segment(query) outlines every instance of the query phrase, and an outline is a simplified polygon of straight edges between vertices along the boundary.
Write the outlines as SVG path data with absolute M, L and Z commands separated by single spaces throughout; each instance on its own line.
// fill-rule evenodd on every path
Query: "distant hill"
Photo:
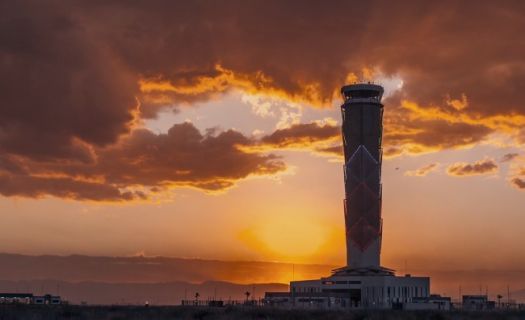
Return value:
M 146 300 L 153 304 L 179 304 L 182 298 L 193 299 L 195 293 L 199 292 L 201 299 L 215 298 L 242 300 L 246 291 L 250 291 L 256 297 L 262 297 L 266 291 L 288 291 L 288 282 L 293 278 L 313 278 L 328 274 L 333 267 L 318 265 L 293 265 L 283 263 L 232 261 L 222 261 L 191 259 L 160 257 L 96 257 L 75 255 L 69 256 L 31 256 L 12 254 L 0 254 L 0 292 L 29 292 L 37 294 L 51 293 L 59 294 L 75 304 L 85 300 L 91 304 L 143 304 Z
M 166 290 L 170 292 L 163 301 L 171 301 L 171 297 L 180 300 L 183 296 L 184 287 L 188 291 L 191 285 L 203 283 L 205 289 L 209 283 L 228 283 L 228 285 L 275 284 L 288 284 L 290 280 L 313 279 L 329 275 L 331 270 L 339 266 L 297 264 L 251 261 L 225 261 L 161 257 L 99 257 L 75 255 L 67 256 L 54 256 L 50 255 L 32 256 L 13 254 L 0 254 L 0 281 L 0 292 L 13 287 L 7 283 L 16 282 L 21 290 L 25 280 L 33 291 L 41 288 L 42 284 L 47 292 L 56 292 L 56 282 L 64 282 L 62 292 L 66 292 L 65 288 L 76 285 L 85 292 L 85 296 L 94 297 L 91 293 L 113 284 L 106 294 L 118 292 L 128 284 L 134 284 L 133 290 L 142 291 L 148 290 L 149 285 L 155 285 L 158 290 Z M 525 303 L 525 291 L 520 289 L 525 288 L 525 270 L 515 270 L 486 270 L 482 269 L 460 270 L 409 270 L 410 274 L 431 276 L 431 292 L 458 298 L 459 294 L 476 294 L 488 292 L 491 299 L 495 300 L 498 293 L 506 297 L 507 285 L 509 285 L 514 299 Z M 222 296 L 235 295 L 237 289 L 220 290 Z M 115 293 L 111 298 L 103 301 L 115 301 Z M 127 299 L 134 299 L 134 295 L 126 295 Z M 140 300 L 152 294 L 140 295 Z M 200 296 L 212 295 L 203 291 Z M 247 290 L 242 289 L 241 294 Z M 282 286 L 275 288 L 286 288 Z M 167 287 L 171 289 L 161 289 Z
M 160 257 L 99 257 L 75 255 L 67 256 L 53 256 L 49 255 L 37 256 L 31 256 L 12 254 L 0 254 L 0 280 L 54 279 L 72 282 L 85 281 L 91 281 L 115 283 L 139 282 L 146 283 L 184 281 L 194 283 L 206 281 L 223 281 L 248 284 L 255 283 L 288 283 L 292 278 L 299 279 L 315 278 L 328 275 L 335 266 L 319 265 L 295 265 L 284 263 L 280 263 L 248 261 L 224 261 Z

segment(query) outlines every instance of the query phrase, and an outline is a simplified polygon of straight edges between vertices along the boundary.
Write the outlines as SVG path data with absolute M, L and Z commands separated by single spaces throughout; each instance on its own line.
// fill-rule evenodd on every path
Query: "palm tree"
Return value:
M 246 298 L 246 302 L 248 302 L 250 294 L 250 292 L 248 291 L 245 292 Z
M 504 297 L 500 294 L 497 295 L 498 302 L 498 306 L 501 307 L 501 299 Z

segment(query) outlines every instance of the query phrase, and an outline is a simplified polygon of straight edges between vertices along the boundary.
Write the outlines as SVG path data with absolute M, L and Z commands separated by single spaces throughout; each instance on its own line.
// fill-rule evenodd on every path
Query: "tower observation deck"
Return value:
M 382 227 L 381 209 L 382 193 L 381 187 L 382 139 L 382 127 L 383 107 L 381 101 L 384 90 L 381 86 L 373 84 L 355 84 L 341 87 L 341 91 L 344 101 L 341 107 L 342 117 L 342 134 L 344 149 L 344 173 L 345 195 L 344 206 L 347 258 L 347 266 L 339 271 L 379 272 L 381 273 L 391 271 L 380 267 L 380 258 Z

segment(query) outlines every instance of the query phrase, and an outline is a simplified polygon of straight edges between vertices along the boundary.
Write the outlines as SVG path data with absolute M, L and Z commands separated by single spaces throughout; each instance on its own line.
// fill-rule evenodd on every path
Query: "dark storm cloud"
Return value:
M 525 1 L 478 1 L 474 4 L 456 1 L 427 2 L 413 1 L 307 1 L 198 1 L 186 2 L 164 1 L 0 1 L 0 153 L 10 157 L 0 164 L 11 176 L 2 178 L 2 193 L 11 195 L 6 184 L 19 185 L 26 181 L 22 173 L 12 171 L 23 159 L 29 171 L 54 165 L 70 169 L 69 176 L 52 179 L 73 179 L 75 175 L 92 174 L 87 168 L 94 168 L 122 193 L 122 185 L 157 185 L 160 172 L 150 165 L 167 164 L 158 159 L 144 162 L 140 168 L 105 158 L 111 152 L 131 152 L 126 161 L 138 161 L 130 156 L 147 156 L 148 143 L 139 143 L 133 139 L 155 140 L 154 146 L 165 140 L 176 145 L 170 154 L 193 159 L 197 165 L 203 156 L 200 144 L 193 150 L 171 136 L 152 138 L 142 131 L 132 132 L 134 120 L 155 116 L 160 108 L 207 99 L 235 87 L 246 91 L 266 93 L 327 106 L 349 73 L 359 74 L 364 67 L 381 70 L 384 76 L 399 76 L 405 81 L 401 95 L 385 101 L 385 154 L 416 153 L 474 144 L 487 138 L 493 132 L 513 133 L 522 143 L 518 129 L 524 126 L 525 37 L 516 36 L 516 31 L 525 29 Z M 236 153 L 227 141 L 241 139 L 232 132 L 222 137 L 203 137 L 199 143 L 227 143 L 226 163 L 237 156 L 248 162 L 237 172 L 230 172 L 222 165 L 201 166 L 205 173 L 194 171 L 184 179 L 172 173 L 167 180 L 206 189 L 220 189 L 249 174 L 275 170 L 266 167 L 265 155 Z M 37 180 L 32 194 L 48 193 L 63 196 L 53 184 Z M 278 146 L 289 147 L 282 132 L 267 138 Z M 313 136 L 295 136 L 291 139 L 309 141 L 330 138 Z M 80 186 L 57 183 L 74 194 Z M 420 109 L 404 107 L 403 100 L 413 101 Z M 140 169 L 136 175 L 125 174 L 129 168 Z M 117 141 L 133 144 L 128 146 L 114 145 Z M 120 138 L 131 133 L 131 138 Z
M 207 190 L 220 190 L 231 186 L 238 180 L 253 174 L 273 174 L 285 169 L 285 164 L 275 156 L 242 152 L 239 147 L 253 144 L 254 142 L 240 133 L 232 130 L 221 132 L 216 135 L 203 135 L 190 123 L 174 125 L 166 134 L 157 135 L 148 130 L 134 130 L 132 135 L 117 146 L 100 152 L 99 161 L 92 174 L 104 174 L 108 182 L 120 185 L 135 185 L 160 186 L 173 184 L 192 186 Z M 75 169 L 72 173 L 80 171 Z
M 466 176 L 479 175 L 490 174 L 495 173 L 498 169 L 498 165 L 494 160 L 490 159 L 485 159 L 483 160 L 477 161 L 473 163 L 467 163 L 461 162 L 450 165 L 447 169 L 447 173 L 452 176 Z
M 257 153 L 248 153 L 241 151 L 238 147 L 253 145 L 254 141 L 233 130 L 220 132 L 215 135 L 202 135 L 190 122 L 175 125 L 165 134 L 155 134 L 146 129 L 134 130 L 130 136 L 124 138 L 115 146 L 96 150 L 97 156 L 97 163 L 32 162 L 25 159 L 3 159 L 0 163 L 0 194 L 8 196 L 17 196 L 35 197 L 50 195 L 81 200 L 101 200 L 112 201 L 138 199 L 148 196 L 138 187 L 146 187 L 157 192 L 165 188 L 180 186 L 192 187 L 208 191 L 217 191 L 231 187 L 239 180 L 252 175 L 274 174 L 286 169 L 285 164 L 276 156 Z
M 42 3 L 35 1 L 25 2 L 0 1 L 0 8 L 0 110 L 0 151 L 38 158 L 60 158 L 90 161 L 89 149 L 74 140 L 79 139 L 91 144 L 102 145 L 114 142 L 120 134 L 127 132 L 132 116 L 131 112 L 136 105 L 134 93 L 137 89 L 136 80 L 121 63 L 120 57 L 112 50 L 106 47 L 88 31 L 88 27 L 75 19 L 69 4 L 57 2 Z

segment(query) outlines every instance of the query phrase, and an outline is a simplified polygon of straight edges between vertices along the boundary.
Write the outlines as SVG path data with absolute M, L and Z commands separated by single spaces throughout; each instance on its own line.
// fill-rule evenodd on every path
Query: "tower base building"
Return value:
M 283 293 L 271 292 L 266 294 L 266 302 L 273 305 L 354 308 L 403 308 L 416 301 L 429 297 L 430 280 L 428 277 L 396 276 L 393 270 L 380 266 L 380 257 L 382 230 L 381 206 L 382 198 L 381 172 L 382 156 L 382 128 L 383 106 L 381 102 L 383 91 L 381 86 L 373 84 L 355 84 L 342 87 L 341 91 L 344 102 L 341 107 L 342 119 L 342 134 L 345 163 L 343 167 L 345 191 L 344 208 L 346 239 L 347 265 L 333 271 L 331 276 L 317 280 L 295 281 L 290 282 L 290 292 Z
M 335 271 L 331 276 L 314 280 L 291 281 L 289 292 L 267 292 L 265 296 L 265 303 L 274 306 L 306 308 L 314 308 L 359 309 L 363 308 L 372 309 L 416 309 L 419 302 L 430 297 L 430 277 L 414 277 L 410 275 L 400 276 L 382 273 L 373 274 L 369 272 L 360 273 L 358 269 L 353 272 L 349 272 L 342 274 Z

